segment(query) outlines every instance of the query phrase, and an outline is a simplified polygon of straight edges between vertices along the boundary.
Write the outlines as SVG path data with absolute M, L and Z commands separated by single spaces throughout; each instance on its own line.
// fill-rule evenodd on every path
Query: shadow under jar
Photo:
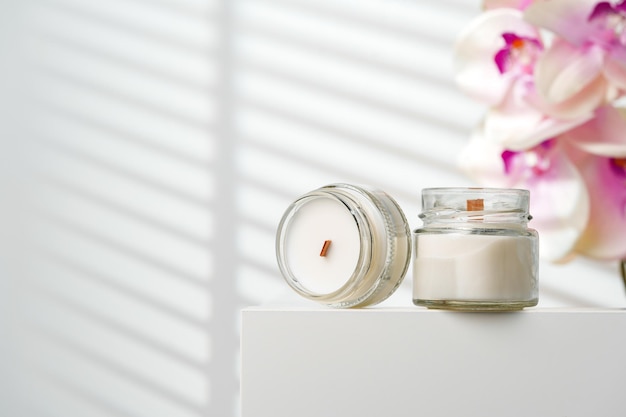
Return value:
M 536 305 L 538 301 L 538 235 L 536 231 L 528 228 L 530 195 L 528 190 L 484 188 L 431 188 L 422 190 L 422 201 L 423 211 L 420 215 L 424 227 L 413 231 L 413 301 L 416 305 L 439 309 L 486 311 L 499 311 L 516 310 Z

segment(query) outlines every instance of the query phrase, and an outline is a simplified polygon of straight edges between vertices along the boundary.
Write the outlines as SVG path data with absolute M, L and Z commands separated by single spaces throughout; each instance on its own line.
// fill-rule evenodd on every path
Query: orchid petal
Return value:
M 582 46 L 595 33 L 597 29 L 589 23 L 589 17 L 598 1 L 596 0 L 580 0 L 576 1 L 566 0 L 552 0 L 548 1 L 535 2 L 526 9 L 524 13 L 524 18 L 532 24 L 551 31 L 575 46 Z
M 508 94 L 506 99 L 501 106 L 494 107 L 487 113 L 484 124 L 485 136 L 489 139 L 508 149 L 515 150 L 523 150 L 534 146 L 548 139 L 556 136 L 586 122 L 594 116 L 593 109 L 588 109 L 585 113 L 570 119 L 561 119 L 545 116 L 541 105 L 528 105 L 534 101 L 539 101 L 532 87 L 517 83 L 512 92 Z
M 492 108 L 487 114 L 485 118 L 485 137 L 505 148 L 517 150 L 524 149 L 540 142 L 548 136 L 537 139 L 540 134 L 536 128 L 544 118 L 543 114 L 531 107 L 527 107 L 511 111 L 501 108 Z
M 556 40 L 552 46 L 542 56 L 537 63 L 536 70 L 536 90 L 550 103 L 561 103 L 573 97 L 598 78 L 602 74 L 602 70 L 604 53 L 600 48 L 594 47 L 583 49 L 579 49 L 562 40 Z
M 613 84 L 617 87 L 626 90 L 626 61 L 621 57 L 618 60 L 613 52 L 606 57 L 604 65 L 604 74 L 608 81 Z
M 469 95 L 489 105 L 496 105 L 503 99 L 511 83 L 511 78 L 505 74 L 500 74 L 497 66 L 494 61 L 495 54 L 503 47 L 502 34 L 507 32 L 530 38 L 539 38 L 539 33 L 535 28 L 523 21 L 521 11 L 509 9 L 497 9 L 483 13 L 470 24 L 460 36 L 455 48 L 456 81 L 460 89 Z M 485 80 L 490 80 L 486 84 Z
M 542 176 L 533 179 L 526 184 L 521 184 L 517 186 L 526 186 L 531 192 L 531 212 L 533 216 L 531 226 L 539 232 L 541 241 L 540 254 L 542 258 L 552 261 L 562 260 L 570 254 L 586 225 L 589 217 L 589 197 L 582 178 L 574 166 L 567 158 L 563 152 L 553 160 L 550 175 Z
M 472 134 L 468 143 L 459 155 L 458 160 L 458 165 L 465 174 L 481 185 L 495 187 L 508 187 L 508 179 L 503 175 L 504 169 L 503 161 L 501 155 L 504 150 L 500 145 L 487 139 L 484 135 L 483 127 L 481 124 Z
M 550 118 L 545 118 L 535 125 L 533 129 L 528 129 L 528 127 L 526 132 L 519 131 L 517 135 L 513 135 L 507 140 L 503 140 L 503 145 L 512 150 L 522 150 L 536 145 L 549 138 L 560 135 L 583 123 L 591 117 L 591 115 L 584 118 L 569 120 L 561 120 Z
M 598 77 L 575 95 L 565 101 L 558 103 L 551 103 L 546 101 L 535 91 L 527 95 L 527 99 L 528 103 L 552 118 L 567 120 L 579 120 L 574 125 L 579 124 L 592 118 L 595 109 L 602 105 L 609 100 L 611 96 L 611 92 L 616 90 L 609 87 L 611 87 L 603 77 Z
M 587 163 L 581 167 L 581 171 L 584 176 L 590 195 L 591 203 L 591 210 L 588 224 L 577 245 L 576 251 L 589 257 L 606 260 L 617 260 L 626 258 L 626 166 L 622 165 L 616 165 L 614 159 L 593 156 L 587 159 Z
M 501 8 L 511 8 L 520 10 L 524 10 L 526 8 L 531 4 L 532 4 L 533 0 L 484 0 L 482 4 L 483 9 L 486 10 Z
M 615 13 L 615 10 L 609 1 L 603 1 L 605 2 L 600 2 L 595 5 L 591 13 L 588 17 L 588 21 L 594 20 L 600 18 L 605 18 L 609 15 Z
M 530 208 L 533 219 L 531 226 L 539 232 L 541 238 L 540 253 L 542 258 L 554 261 L 564 260 L 572 251 L 586 225 L 589 217 L 589 196 L 582 177 L 564 150 L 560 139 L 553 139 L 525 152 L 520 152 L 520 157 L 530 160 L 533 164 L 526 168 L 526 173 L 518 167 L 517 182 L 510 185 L 514 188 L 527 188 L 531 194 Z
M 563 135 L 563 139 L 577 146 L 585 151 L 596 155 L 608 157 L 626 157 L 626 109 L 609 106 L 604 106 L 597 110 L 595 117 L 584 124 Z

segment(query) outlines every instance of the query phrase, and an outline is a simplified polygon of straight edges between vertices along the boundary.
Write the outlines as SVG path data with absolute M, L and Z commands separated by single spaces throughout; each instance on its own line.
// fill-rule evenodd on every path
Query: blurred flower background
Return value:
M 533 225 L 541 234 L 541 256 L 551 261 L 567 261 L 577 254 L 600 260 L 621 260 L 626 258 L 626 111 L 624 99 L 626 86 L 626 1 L 613 3 L 586 0 L 539 0 L 534 1 L 487 1 L 483 3 L 484 12 L 473 20 L 461 35 L 455 51 L 457 85 L 470 96 L 489 107 L 460 158 L 460 164 L 468 174 L 484 185 L 531 189 L 531 212 L 534 216 Z
M 492 47 L 467 48 L 466 62 L 485 56 L 491 72 L 476 86 L 487 96 L 480 103 L 460 92 L 454 81 L 465 65 L 453 66 L 454 45 L 460 31 L 482 12 L 476 0 L 22 0 L 0 2 L 0 303 L 0 416 L 30 417 L 230 417 L 239 415 L 239 314 L 243 307 L 297 298 L 280 277 L 274 253 L 275 230 L 285 209 L 297 196 L 331 182 L 369 184 L 389 192 L 404 209 L 412 229 L 419 226 L 421 188 L 437 186 L 473 186 L 476 182 L 459 170 L 456 159 L 488 106 L 493 109 L 475 133 L 478 152 L 468 152 L 465 162 L 476 161 L 477 172 L 513 185 L 536 181 L 532 199 L 553 205 L 555 235 L 579 248 L 590 217 L 604 222 L 603 215 L 593 217 L 594 201 L 612 204 L 616 190 L 586 185 L 607 176 L 616 180 L 623 164 L 613 151 L 622 143 L 605 122 L 621 123 L 621 112 L 598 103 L 611 104 L 608 74 L 618 74 L 619 67 L 608 65 L 613 49 L 581 55 L 581 66 L 588 56 L 603 57 L 602 73 L 563 105 L 539 104 L 539 84 L 530 84 L 529 72 L 551 44 L 515 11 L 505 40 L 497 30 Z M 545 262 L 540 265 L 540 306 L 624 307 L 626 299 L 614 263 L 579 257 L 565 266 Z M 406 278 L 399 291 L 382 306 L 411 307 L 411 280 Z M 571 141 L 563 138 L 574 127 L 607 133 L 602 142 L 581 133 Z M 567 95 L 570 82 L 558 82 L 553 95 Z M 552 186 L 557 175 L 584 179 Z M 589 230 L 588 243 L 606 223 Z M 553 244 L 564 255 L 572 248 Z M 554 108 L 554 116 L 547 117 L 543 107 Z M 472 86 L 471 70 L 464 85 Z M 547 82 L 556 76 L 547 68 Z

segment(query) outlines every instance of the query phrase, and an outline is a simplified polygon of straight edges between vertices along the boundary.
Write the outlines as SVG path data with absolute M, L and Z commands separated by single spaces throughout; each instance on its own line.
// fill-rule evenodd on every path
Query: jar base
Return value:
M 532 307 L 538 305 L 538 299 L 522 301 L 491 301 L 469 300 L 433 300 L 413 299 L 413 303 L 418 306 L 422 306 L 431 309 L 463 311 L 474 311 L 478 312 L 483 311 L 516 311 L 521 310 L 526 307 Z

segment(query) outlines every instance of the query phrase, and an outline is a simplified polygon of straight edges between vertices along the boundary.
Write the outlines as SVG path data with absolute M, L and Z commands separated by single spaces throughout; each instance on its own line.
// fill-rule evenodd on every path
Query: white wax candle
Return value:
M 392 294 L 401 282 L 405 274 L 410 260 L 411 250 L 410 232 L 405 217 L 397 203 L 384 192 L 348 184 L 332 184 L 312 191 L 298 198 L 285 212 L 277 230 L 276 249 L 278 264 L 285 281 L 300 295 L 330 306 L 344 308 L 374 305 L 384 300 Z
M 339 201 L 331 198 L 317 198 L 311 200 L 299 207 L 290 222 L 285 238 L 285 247 L 286 263 L 298 281 L 304 288 L 313 293 L 324 294 L 334 292 L 343 286 L 353 274 L 357 265 L 361 249 L 359 230 L 355 219 L 345 205 Z M 330 242 L 325 256 L 319 256 L 326 240 Z
M 429 300 L 472 300 L 489 301 L 530 300 L 537 297 L 535 260 L 536 248 L 532 239 L 520 236 L 502 236 L 471 234 L 444 234 L 425 234 L 417 236 L 416 251 L 413 267 L 414 277 L 414 299 Z

